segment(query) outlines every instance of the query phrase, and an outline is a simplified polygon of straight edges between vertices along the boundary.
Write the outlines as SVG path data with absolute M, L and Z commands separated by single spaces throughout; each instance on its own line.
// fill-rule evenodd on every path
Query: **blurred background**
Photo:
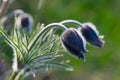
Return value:
M 91 22 L 95 24 L 101 35 L 102 34 L 106 37 L 104 38 L 105 42 L 106 42 L 104 47 L 102 48 L 97 48 L 90 45 L 87 46 L 87 48 L 89 51 L 90 52 L 86 54 L 87 60 L 86 62 L 82 62 L 81 60 L 76 59 L 70 55 L 65 53 L 64 58 L 70 60 L 70 63 L 68 63 L 74 67 L 74 71 L 54 70 L 46 72 L 38 72 L 35 78 L 31 77 L 27 79 L 30 80 L 120 80 L 120 38 L 119 34 L 120 30 L 120 0 L 43 0 L 42 3 L 39 3 L 39 0 L 14 0 L 14 1 L 10 6 L 7 12 L 17 9 L 21 9 L 29 13 L 33 16 L 35 25 L 39 22 L 42 23 L 48 24 L 53 22 L 57 22 L 68 19 L 74 19 L 79 21 L 83 23 L 86 22 Z M 1 59 L 0 64 L 5 61 L 2 61 Z M 7 66 L 12 66 L 8 64 L 7 64 Z M 7 59 L 9 59 L 8 56 Z M 1 65 L 4 66 L 6 65 Z M 0 67 L 2 70 L 1 66 Z M 1 71 L 0 73 L 1 75 Z

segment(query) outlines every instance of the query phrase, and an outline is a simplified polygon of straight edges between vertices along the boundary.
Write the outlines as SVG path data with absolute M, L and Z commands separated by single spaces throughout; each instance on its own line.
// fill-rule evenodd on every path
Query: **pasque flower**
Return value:
M 31 29 L 33 24 L 33 20 L 31 15 L 27 13 L 19 11 L 17 11 L 15 12 L 16 26 L 20 28 L 21 28 L 21 27 L 27 31 L 28 33 Z
M 81 60 L 85 60 L 84 52 L 85 54 L 87 52 L 86 48 L 86 44 L 84 38 L 80 35 L 82 34 L 78 33 L 79 32 L 75 29 L 71 28 L 63 32 L 61 36 L 61 40 L 64 46 L 72 55 L 77 56 L 77 57 L 83 59 Z
M 30 32 L 32 28 L 33 23 L 33 19 L 31 15 L 27 13 L 22 10 L 18 9 L 15 10 L 11 12 L 5 16 L 0 20 L 0 24 L 2 24 L 3 25 L 5 30 L 6 30 L 7 33 L 10 33 L 11 30 L 14 25 L 13 22 L 14 24 L 14 19 L 15 17 L 15 22 L 18 29 L 23 28 L 25 31 Z
M 102 40 L 104 36 L 99 36 L 99 33 L 95 26 L 91 23 L 83 23 L 83 27 L 78 29 L 80 29 L 80 31 L 88 43 L 89 43 L 95 46 L 99 47 L 103 47 L 104 45 L 104 41 Z

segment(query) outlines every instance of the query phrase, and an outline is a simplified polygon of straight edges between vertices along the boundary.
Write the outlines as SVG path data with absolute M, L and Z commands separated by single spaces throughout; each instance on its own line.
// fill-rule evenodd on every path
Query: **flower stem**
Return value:
M 59 22 L 64 25 L 65 24 L 72 24 L 76 25 L 80 27 L 83 27 L 82 23 L 78 22 L 80 21 L 72 20 L 66 20 Z
M 18 73 L 19 72 L 14 72 L 14 70 L 12 74 L 9 79 L 10 80 L 15 80 L 15 78 Z
M 45 31 L 50 29 L 51 28 L 58 27 L 64 30 L 64 31 L 68 29 L 63 25 L 59 23 L 50 23 L 52 24 L 48 24 L 47 27 L 46 25 L 44 29 L 37 33 L 33 39 L 28 46 L 28 50 L 31 50 L 33 46 L 39 38 Z
M 21 70 L 16 76 L 15 80 L 22 80 L 23 77 L 27 70 L 28 72 L 29 68 L 27 67 L 26 67 L 22 69 Z

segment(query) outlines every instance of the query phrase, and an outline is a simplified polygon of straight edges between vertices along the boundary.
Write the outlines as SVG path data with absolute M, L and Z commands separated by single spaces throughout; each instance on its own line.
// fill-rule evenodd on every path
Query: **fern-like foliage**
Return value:
M 50 29 L 44 30 L 46 27 L 42 24 L 43 25 L 38 24 L 38 25 L 34 31 L 30 34 L 26 33 L 23 29 L 23 31 L 21 31 L 16 28 L 17 27 L 16 25 L 13 29 L 13 33 L 10 34 L 12 35 L 8 35 L 2 27 L 0 28 L 0 32 L 5 41 L 10 45 L 13 50 L 14 54 L 13 65 L 13 71 L 18 71 L 26 67 L 29 68 L 28 72 L 30 71 L 47 70 L 48 70 L 54 67 L 60 67 L 68 70 L 69 67 L 69 70 L 72 70 L 72 67 L 62 61 L 63 60 L 59 61 L 57 59 L 58 57 L 62 57 L 63 55 L 63 51 L 64 51 L 61 45 L 60 41 L 60 37 L 57 35 L 55 35 L 56 31 L 58 28 L 55 27 Z

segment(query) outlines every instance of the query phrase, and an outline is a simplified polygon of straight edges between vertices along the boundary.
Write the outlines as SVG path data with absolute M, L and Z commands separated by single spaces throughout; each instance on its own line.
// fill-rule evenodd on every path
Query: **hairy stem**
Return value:
M 15 80 L 23 80 L 21 79 L 25 76 L 24 75 L 29 69 L 30 68 L 26 67 L 22 69 L 21 70 L 16 76 Z
M 31 50 L 33 46 L 37 41 L 39 38 L 45 31 L 50 29 L 51 28 L 58 27 L 64 30 L 64 31 L 68 29 L 63 25 L 59 23 L 50 23 L 52 24 L 48 24 L 47 27 L 46 25 L 44 29 L 37 33 L 33 39 L 28 46 L 28 50 Z
M 67 24 L 71 24 L 76 25 L 80 27 L 83 27 L 82 23 L 78 22 L 80 21 L 72 20 L 66 20 L 59 22 L 64 25 Z
M 15 80 L 15 78 L 18 73 L 18 66 L 17 53 L 15 49 L 14 50 L 14 56 L 13 60 L 12 69 L 13 71 L 11 76 L 10 76 L 9 80 Z
M 18 73 L 19 72 L 15 72 L 13 71 L 11 76 L 10 76 L 9 80 L 15 80 L 15 78 Z

